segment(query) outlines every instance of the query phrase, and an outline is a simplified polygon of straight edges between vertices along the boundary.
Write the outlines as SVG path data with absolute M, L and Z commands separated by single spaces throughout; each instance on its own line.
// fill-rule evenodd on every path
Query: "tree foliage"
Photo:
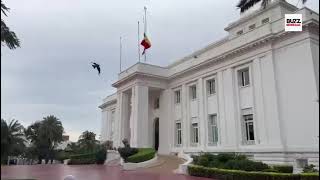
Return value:
M 244 12 L 256 4 L 260 2 L 261 2 L 261 5 L 263 9 L 267 7 L 267 6 L 270 2 L 272 0 L 240 0 L 237 5 L 237 8 L 241 9 L 240 10 L 240 12 Z M 302 3 L 305 4 L 307 0 L 302 0 Z
M 98 140 L 96 140 L 96 134 L 92 132 L 88 131 L 84 131 L 80 136 L 78 142 L 79 148 L 85 151 L 86 152 L 93 152 L 97 146 L 98 142 Z
M 20 155 L 24 153 L 25 145 L 24 132 L 24 128 L 18 121 L 13 119 L 9 123 L 3 119 L 1 119 L 1 163 L 5 163 L 9 155 L 10 156 L 16 156 Z
M 54 148 L 63 140 L 62 135 L 64 131 L 61 121 L 56 117 L 52 115 L 46 117 L 44 117 L 42 121 L 38 121 L 30 125 L 25 132 L 27 138 L 31 141 L 32 145 L 34 148 L 32 149 L 34 153 L 38 155 L 38 163 L 41 163 L 41 159 L 45 159 L 45 160 L 47 164 L 49 159 L 52 161 L 54 157 L 55 150 Z
M 14 49 L 18 47 L 20 47 L 20 41 L 14 32 L 10 30 L 10 29 L 6 24 L 2 18 L 1 20 L 1 45 L 5 45 L 4 44 L 10 49 Z M 7 12 L 9 12 L 9 8 L 5 6 L 5 4 L 1 1 L 1 17 L 3 16 L 7 16 Z

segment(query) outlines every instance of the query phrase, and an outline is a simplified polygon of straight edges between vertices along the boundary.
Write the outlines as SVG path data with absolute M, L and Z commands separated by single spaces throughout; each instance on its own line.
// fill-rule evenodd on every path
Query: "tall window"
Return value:
M 197 144 L 199 141 L 199 132 L 198 123 L 192 123 L 191 126 L 191 141 L 193 144 Z
M 154 109 L 159 109 L 160 103 L 160 102 L 159 98 L 156 98 L 154 104 L 155 102 L 154 107 Z
M 191 100 L 195 100 L 197 98 L 196 85 L 192 85 L 194 86 L 190 86 L 190 92 Z
M 175 142 L 176 146 L 180 146 L 182 143 L 182 130 L 181 123 L 179 120 L 177 123 L 176 121 L 175 127 L 176 125 L 175 135 L 176 133 L 175 138 Z
M 181 94 L 180 96 L 181 92 L 180 90 L 177 90 L 174 92 L 175 104 L 179 104 L 181 101 Z
M 238 74 L 239 86 L 242 87 L 248 86 L 250 83 L 250 81 L 249 68 L 245 68 L 240 70 L 239 69 Z
M 215 79 L 210 79 L 212 80 L 208 80 L 207 83 L 207 87 L 208 95 L 211 95 L 216 93 L 216 90 Z
M 245 145 L 246 144 L 254 144 L 255 137 L 254 136 L 254 129 L 253 114 L 246 114 L 248 115 L 243 115 L 242 121 L 243 131 L 244 131 L 243 136 L 245 137 L 243 137 Z
M 218 132 L 217 115 L 215 114 L 213 115 L 209 115 L 208 124 L 208 144 L 211 145 L 216 145 L 218 141 Z

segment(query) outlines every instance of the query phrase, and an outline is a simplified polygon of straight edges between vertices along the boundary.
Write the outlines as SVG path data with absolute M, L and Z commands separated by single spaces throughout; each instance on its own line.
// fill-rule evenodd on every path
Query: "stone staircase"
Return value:
M 179 165 L 185 162 L 184 161 L 184 160 L 177 157 L 178 156 L 170 155 L 158 155 L 158 162 L 148 167 L 142 168 L 137 171 L 141 171 L 146 172 L 165 173 L 174 173 L 175 170 L 178 169 Z

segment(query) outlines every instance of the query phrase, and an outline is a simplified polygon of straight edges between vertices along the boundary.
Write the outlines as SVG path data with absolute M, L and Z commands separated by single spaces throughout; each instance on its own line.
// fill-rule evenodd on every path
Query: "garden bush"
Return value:
M 237 170 L 221 169 L 215 168 L 211 168 L 194 165 L 190 165 L 189 167 L 188 165 L 188 171 L 189 175 L 201 177 L 214 178 L 214 179 L 227 180 L 231 179 L 234 180 L 318 180 L 319 176 L 319 174 L 294 174 L 284 173 L 262 172 L 252 172 Z
M 254 171 L 261 171 L 266 169 L 270 169 L 268 165 L 261 162 L 257 162 L 249 160 L 245 155 L 238 154 L 234 153 L 223 153 L 216 155 L 208 153 L 204 153 L 199 156 L 192 156 L 193 158 L 193 164 L 198 165 L 206 167 L 212 167 L 224 169 L 233 169 L 237 170 Z
M 83 159 L 71 159 L 68 161 L 68 165 L 75 165 L 90 164 L 95 164 L 96 160 L 93 158 L 85 158 Z
M 59 161 L 63 162 L 63 160 L 71 158 L 70 157 L 70 153 L 69 153 L 65 151 L 60 151 L 56 153 L 55 159 Z
M 124 162 L 128 162 L 128 157 L 133 155 L 137 153 L 138 153 L 138 149 L 136 148 L 131 148 L 127 140 L 125 139 L 122 141 L 124 145 L 124 147 L 120 148 L 118 148 L 118 151 L 121 157 L 124 161 Z
M 266 169 L 269 169 L 269 167 L 268 165 L 261 162 L 257 162 L 249 160 L 230 160 L 225 163 L 223 168 L 226 169 L 242 170 L 247 171 L 262 171 Z
M 281 173 L 293 173 L 293 166 L 287 165 L 274 165 L 272 168 L 277 171 Z
M 107 152 L 105 148 L 101 148 L 100 151 L 99 149 L 95 155 L 95 159 L 97 164 L 104 164 L 105 160 L 106 160 Z
M 309 173 L 318 172 L 318 171 L 319 170 L 315 169 L 315 165 L 311 164 L 309 165 L 308 165 L 303 168 L 303 172 L 305 173 Z
M 105 148 L 98 148 L 100 149 L 96 151 L 98 152 L 92 153 L 81 154 L 75 155 L 71 155 L 70 158 L 70 162 L 69 160 L 68 164 L 96 164 L 94 163 L 100 164 L 104 164 L 104 163 L 106 159 L 107 153 Z
M 140 148 L 142 149 L 138 149 L 138 153 L 135 154 L 128 157 L 127 161 L 129 162 L 136 163 L 143 162 L 151 159 L 154 158 L 156 151 L 154 149 L 150 148 Z
M 82 154 L 70 155 L 70 159 L 95 159 L 95 154 L 97 153 L 84 153 L 86 154 Z

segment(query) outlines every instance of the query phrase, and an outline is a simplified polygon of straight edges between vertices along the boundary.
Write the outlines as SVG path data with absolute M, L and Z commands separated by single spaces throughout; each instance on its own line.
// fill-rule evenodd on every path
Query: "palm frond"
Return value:
M 237 5 L 238 8 L 240 8 L 240 12 L 242 13 L 244 12 L 255 5 L 256 4 L 262 1 L 261 6 L 263 7 L 261 8 L 266 8 L 267 6 L 270 1 L 271 0 L 240 0 L 238 4 Z
M 3 20 L 1 20 L 1 44 L 4 43 L 8 46 L 9 49 L 16 49 L 14 48 L 20 47 L 20 41 L 16 35 L 13 31 L 10 31 L 9 26 L 8 28 Z
M 6 16 L 7 16 L 6 11 L 7 13 L 10 9 L 3 4 L 2 0 L 1 1 L 1 12 Z

